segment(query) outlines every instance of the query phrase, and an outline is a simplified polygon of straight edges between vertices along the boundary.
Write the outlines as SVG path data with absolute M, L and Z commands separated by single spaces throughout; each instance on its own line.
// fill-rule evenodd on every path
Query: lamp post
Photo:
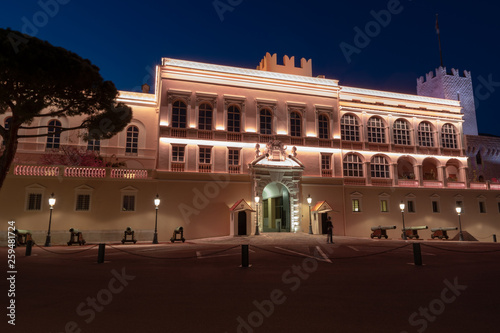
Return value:
M 403 201 L 401 201 L 399 205 L 402 215 L 403 231 L 403 232 L 402 236 L 403 240 L 407 240 L 405 226 L 404 217 L 404 213 L 405 205 Z
M 255 235 L 260 235 L 259 228 L 259 204 L 260 198 L 259 196 L 255 196 L 256 210 L 256 226 Z
M 156 212 L 155 221 L 155 228 L 153 242 L 151 243 L 155 244 L 158 244 L 157 224 L 158 216 L 158 208 L 160 204 L 160 201 L 159 196 L 157 193 L 155 200 L 154 198 L 154 203 Z
M 307 200 L 309 208 L 309 234 L 313 234 L 312 229 L 312 224 L 311 213 L 311 209 L 312 197 L 311 199 L 310 194 L 308 194 Z
M 48 228 L 48 232 L 46 237 L 45 246 L 46 247 L 50 247 L 51 245 L 51 238 L 50 234 L 51 228 L 51 221 L 53 208 L 54 204 L 55 206 L 56 200 L 54 196 L 54 193 L 52 193 L 50 198 L 48 200 L 50 208 L 49 223 Z
M 460 214 L 461 216 L 461 210 L 462 210 L 460 206 L 457 206 L 456 209 L 457 215 L 458 213 L 459 223 L 459 240 L 462 241 L 464 240 L 463 237 L 462 229 L 461 224 L 461 219 Z

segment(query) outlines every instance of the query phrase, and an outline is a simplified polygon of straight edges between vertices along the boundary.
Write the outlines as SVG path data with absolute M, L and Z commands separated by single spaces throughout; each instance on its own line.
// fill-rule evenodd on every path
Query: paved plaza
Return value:
M 500 245 L 496 243 L 420 240 L 423 266 L 414 266 L 413 241 L 341 237 L 334 237 L 334 244 L 326 244 L 326 236 L 282 233 L 265 233 L 259 236 L 209 238 L 173 243 L 163 241 L 160 234 L 160 244 L 140 243 L 134 245 L 106 244 L 104 264 L 97 264 L 98 245 L 34 247 L 31 256 L 25 256 L 25 247 L 17 247 L 15 288 L 16 316 L 15 326 L 7 324 L 8 317 L 4 320 L 2 332 L 293 332 L 498 332 L 500 325 Z M 249 245 L 249 268 L 242 268 L 242 245 Z M 0 248 L 6 257 L 7 248 Z

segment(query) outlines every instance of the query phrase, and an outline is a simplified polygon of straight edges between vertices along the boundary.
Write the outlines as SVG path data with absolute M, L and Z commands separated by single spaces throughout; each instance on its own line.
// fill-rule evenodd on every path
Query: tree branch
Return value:
M 21 138 L 28 138 L 39 137 L 50 136 L 61 133 L 67 131 L 86 128 L 84 125 L 80 125 L 80 126 L 68 128 L 54 127 L 58 130 L 57 131 L 52 133 L 48 133 L 32 135 L 19 135 L 16 137 Z

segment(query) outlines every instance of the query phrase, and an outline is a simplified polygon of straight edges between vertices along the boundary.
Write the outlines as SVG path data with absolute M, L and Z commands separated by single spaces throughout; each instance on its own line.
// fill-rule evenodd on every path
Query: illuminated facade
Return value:
M 295 67 L 294 58 L 284 57 L 283 66 L 277 63 L 276 55 L 267 54 L 255 70 L 164 58 L 158 67 L 154 94 L 121 92 L 120 99 L 133 108 L 134 120 L 124 131 L 112 139 L 97 143 L 103 156 L 125 162 L 127 168 L 109 169 L 68 167 L 30 166 L 42 154 L 66 143 L 94 149 L 96 142 L 85 143 L 75 134 L 71 137 L 27 139 L 21 143 L 16 162 L 0 194 L 2 202 L 17 199 L 8 213 L 1 212 L 2 219 L 24 220 L 28 229 L 44 231 L 38 220 L 49 193 L 54 192 L 62 199 L 60 210 L 61 230 L 72 227 L 87 231 L 96 240 L 116 238 L 128 225 L 136 230 L 140 238 L 147 239 L 151 235 L 154 210 L 153 200 L 157 192 L 162 200 L 159 212 L 159 234 L 170 234 L 176 226 L 184 226 L 187 236 L 192 238 L 228 235 L 246 235 L 255 233 L 257 218 L 260 232 L 308 232 L 310 223 L 315 234 L 324 232 L 327 214 L 332 215 L 336 235 L 369 236 L 371 225 L 401 225 L 399 203 L 406 202 L 407 225 L 427 225 L 431 228 L 457 225 L 455 205 L 462 205 L 464 229 L 479 238 L 500 231 L 496 223 L 500 214 L 500 185 L 471 177 L 467 158 L 475 149 L 465 146 L 465 134 L 474 134 L 475 112 L 464 111 L 464 100 L 433 98 L 440 84 L 431 76 L 418 81 L 419 93 L 426 96 L 404 94 L 342 86 L 335 80 L 312 76 L 312 63 L 302 58 L 300 67 Z M 41 119 L 40 123 L 54 121 L 71 122 L 71 119 Z M 310 218 L 306 198 L 310 195 L 312 199 Z M 423 230 L 421 236 L 428 239 L 431 231 Z M 394 231 L 393 238 L 399 237 L 399 231 Z

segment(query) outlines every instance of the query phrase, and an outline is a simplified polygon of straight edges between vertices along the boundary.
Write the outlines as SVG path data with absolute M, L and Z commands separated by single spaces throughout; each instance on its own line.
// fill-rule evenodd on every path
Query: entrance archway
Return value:
M 264 187 L 262 194 L 263 203 L 262 206 L 262 210 L 263 232 L 290 232 L 291 228 L 290 199 L 290 194 L 287 188 L 283 184 L 276 182 L 272 182 Z

